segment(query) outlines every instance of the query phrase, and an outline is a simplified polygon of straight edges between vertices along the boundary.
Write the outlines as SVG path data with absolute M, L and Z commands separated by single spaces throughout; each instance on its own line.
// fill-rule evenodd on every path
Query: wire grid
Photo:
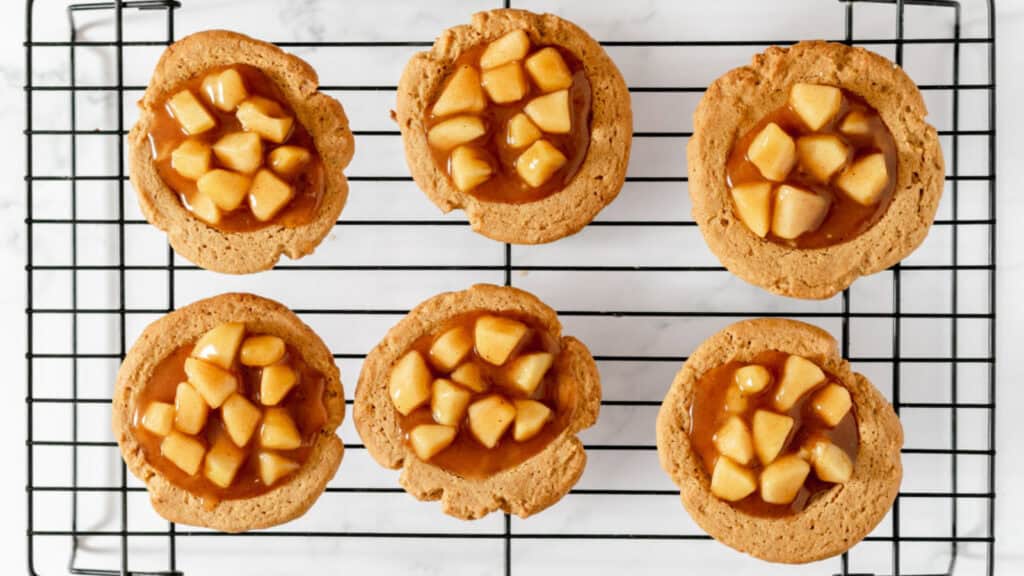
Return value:
M 167 246 L 167 264 L 130 264 L 126 258 L 126 225 L 145 225 L 144 221 L 126 218 L 125 92 L 144 88 L 125 84 L 125 47 L 167 45 L 175 39 L 175 11 L 182 6 L 175 0 L 142 0 L 72 4 L 67 9 L 71 33 L 69 41 L 33 41 L 33 2 L 28 2 L 26 57 L 28 247 L 27 282 L 27 357 L 28 559 L 31 573 L 36 573 L 37 545 L 41 539 L 60 538 L 69 543 L 67 570 L 75 574 L 181 574 L 178 549 L 182 540 L 226 535 L 164 523 L 165 529 L 137 530 L 129 527 L 129 497 L 144 492 L 120 464 L 118 478 L 107 485 L 81 485 L 78 474 L 87 449 L 118 450 L 111 440 L 80 440 L 79 412 L 90 407 L 105 407 L 111 399 L 80 396 L 80 362 L 94 359 L 121 360 L 126 350 L 126 327 L 132 314 L 158 315 L 176 308 L 176 273 L 197 269 L 178 260 Z M 995 143 L 994 14 L 991 0 L 986 4 L 987 36 L 961 38 L 961 4 L 954 0 L 851 0 L 843 3 L 845 36 L 834 40 L 861 45 L 894 45 L 896 63 L 903 63 L 905 45 L 948 45 L 953 82 L 920 86 L 924 91 L 948 91 L 952 100 L 952 126 L 939 134 L 951 138 L 947 153 L 947 195 L 952 195 L 951 218 L 937 220 L 935 227 L 951 229 L 951 264 L 898 264 L 885 274 L 891 275 L 891 309 L 882 313 L 853 311 L 851 289 L 842 293 L 840 312 L 781 312 L 773 310 L 676 311 L 628 309 L 558 310 L 564 318 L 730 318 L 773 315 L 838 321 L 843 355 L 858 365 L 891 368 L 891 399 L 897 413 L 911 409 L 949 411 L 949 447 L 904 448 L 905 467 L 912 469 L 906 455 L 948 456 L 947 490 L 901 491 L 892 509 L 888 534 L 873 533 L 864 542 L 890 547 L 888 574 L 952 574 L 962 547 L 980 544 L 983 573 L 993 574 L 994 523 L 995 293 Z M 504 515 L 497 529 L 479 533 L 387 530 L 362 531 L 282 530 L 251 533 L 233 538 L 265 536 L 311 539 L 487 540 L 501 543 L 502 563 L 493 571 L 513 574 L 513 548 L 528 541 L 622 541 L 641 548 L 656 542 L 676 542 L 681 556 L 714 545 L 700 530 L 666 531 L 579 532 L 514 530 L 511 517 Z M 725 270 L 719 266 L 664 266 L 516 265 L 511 245 L 503 245 L 503 262 L 485 265 L 281 264 L 279 270 L 406 272 L 443 270 L 494 272 L 508 285 L 513 285 L 513 272 L 650 272 L 691 277 Z M 918 271 L 948 271 L 950 298 L 950 312 L 905 312 L 905 274 Z M 902 368 L 909 364 L 947 365 L 950 387 L 940 401 L 904 401 L 901 397 Z M 949 354 L 908 355 L 904 353 L 905 322 L 933 319 L 951 322 Z M 113 226 L 117 231 L 118 263 L 109 265 L 79 264 L 79 228 L 92 225 Z M 76 51 L 96 47 L 113 48 L 116 62 L 114 85 L 80 87 L 76 83 Z M 81 174 L 78 158 L 79 137 L 87 135 L 117 140 L 117 173 L 111 177 Z M 136 308 L 126 305 L 127 272 L 148 271 L 166 275 L 167 307 Z M 78 187 L 93 181 L 114 181 L 117 189 L 117 218 L 79 218 Z M 70 171 L 67 175 L 35 173 L 32 139 L 52 135 L 70 137 Z M 955 11 L 949 37 L 905 38 L 906 7 Z M 119 324 L 117 353 L 82 352 L 81 322 L 96 314 L 115 315 Z M 851 321 L 861 319 L 889 323 L 892 341 L 887 354 L 851 355 Z M 116 129 L 81 131 L 77 119 L 93 112 L 75 96 L 94 91 L 117 93 Z M 66 48 L 71 74 L 67 85 L 41 85 L 33 82 L 33 49 Z M 80 276 L 98 270 L 116 273 L 118 306 L 103 308 L 80 306 Z M 857 7 L 867 4 L 894 4 L 891 38 L 858 39 L 853 32 Z M 945 507 L 950 511 L 948 535 L 919 535 L 901 530 L 901 511 L 910 501 L 916 510 Z M 70 92 L 69 126 L 64 129 L 34 128 L 33 107 L 41 92 Z M 71 202 L 69 218 L 34 217 L 33 191 L 44 182 L 68 183 Z M 82 528 L 79 498 L 95 493 L 113 494 L 118 501 L 114 529 Z M 35 254 L 33 237 L 49 224 L 70 227 L 70 263 L 55 264 Z M 132 11 L 158 11 L 165 20 L 165 39 L 124 41 L 125 14 Z M 41 449 L 65 448 L 70 484 L 36 483 L 34 461 Z M 50 281 L 49 272 L 64 272 L 72 295 L 69 307 L 35 307 L 33 283 Z M 71 419 L 69 439 L 39 439 L 33 416 L 50 405 L 67 407 Z M 960 273 L 980 273 L 987 278 L 988 311 L 959 312 Z M 45 362 L 67 360 L 69 396 L 36 395 L 39 377 L 34 374 Z M 919 543 L 948 546 L 948 564 L 938 571 L 910 566 L 901 559 L 908 545 Z M 981 91 L 988 99 L 988 124 L 985 129 L 960 130 L 961 92 Z M 36 523 L 50 519 L 37 512 L 37 499 L 52 494 L 68 495 L 69 526 L 64 530 L 39 529 Z M 617 497 L 664 497 L 678 508 L 674 489 L 576 487 L 570 494 L 602 499 Z M 984 137 L 988 151 L 986 174 L 960 174 L 960 137 Z M 961 84 L 961 47 L 970 44 L 987 48 L 988 82 Z M 78 41 L 76 15 L 100 12 L 114 21 L 114 41 Z M 606 46 L 636 47 L 751 46 L 751 53 L 777 41 L 678 41 L 603 41 Z M 36 332 L 52 314 L 69 317 L 70 352 L 39 351 L 39 342 L 54 335 Z M 977 182 L 988 197 L 988 217 L 959 218 L 960 183 Z M 371 227 L 467 227 L 462 219 L 345 220 L 338 227 L 353 225 Z M 987 355 L 961 356 L 960 321 L 982 321 L 989 346 Z M 960 263 L 960 229 L 982 230 L 988 253 L 987 263 Z M 279 43 L 290 48 L 427 47 L 430 42 L 317 41 Z M 961 413 L 979 415 L 988 440 L 983 448 L 962 448 L 957 438 Z M 140 540 L 166 538 L 166 555 L 161 567 L 139 570 L 133 561 Z M 958 383 L 964 366 L 983 370 L 988 389 L 983 401 L 961 401 Z M 986 484 L 981 490 L 960 490 L 960 467 L 963 458 L 980 458 L 987 469 Z M 104 566 L 82 565 L 77 556 L 92 538 L 115 538 Z M 663 363 L 673 367 L 686 358 L 673 355 L 594 355 L 600 363 Z M 695 227 L 693 220 L 598 220 L 590 227 Z M 296 309 L 301 315 L 381 315 L 390 323 L 406 309 L 308 309 Z M 958 524 L 961 507 L 980 502 L 984 527 L 980 535 L 963 535 Z M 327 493 L 407 498 L 398 487 L 331 486 Z M 586 443 L 591 455 L 609 452 L 654 452 L 654 443 Z M 818 573 L 859 574 L 887 573 L 850 568 L 859 548 L 825 564 Z M 701 93 L 704 86 L 631 86 L 631 93 Z M 605 399 L 601 405 L 657 409 L 658 400 Z M 407 176 L 350 176 L 354 190 L 364 182 L 410 182 Z M 325 91 L 393 91 L 395 86 L 322 86 Z M 627 182 L 686 182 L 686 176 L 629 176 Z M 688 138 L 690 131 L 637 132 L 635 138 Z M 356 137 L 399 136 L 396 130 L 355 130 Z M 363 446 L 347 441 L 346 461 Z M 363 353 L 334 354 L 339 360 L 362 359 Z M 350 371 L 347 381 L 350 393 L 355 379 Z

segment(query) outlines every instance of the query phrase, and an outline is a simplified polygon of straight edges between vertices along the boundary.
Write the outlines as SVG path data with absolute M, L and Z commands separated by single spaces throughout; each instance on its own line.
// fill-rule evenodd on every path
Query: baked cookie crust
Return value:
M 470 23 L 445 30 L 438 38 L 430 51 L 417 53 L 406 65 L 398 86 L 395 116 L 402 134 L 408 166 L 417 185 L 445 213 L 458 208 L 465 210 L 473 230 L 495 240 L 521 244 L 546 243 L 578 232 L 617 196 L 625 180 L 632 138 L 632 119 L 630 95 L 620 72 L 601 46 L 581 28 L 552 14 L 536 14 L 525 10 L 499 9 L 474 14 Z M 592 91 L 590 143 L 584 162 L 565 188 L 538 201 L 515 204 L 485 201 L 457 189 L 446 174 L 436 167 L 426 136 L 425 114 L 439 93 L 455 61 L 462 53 L 518 29 L 524 30 L 534 45 L 557 45 L 571 53 L 582 63 Z
M 212 271 L 235 274 L 245 274 L 272 268 L 283 253 L 294 260 L 311 253 L 332 228 L 346 202 L 349 188 L 343 170 L 351 161 L 354 151 L 354 139 L 342 106 L 338 101 L 318 91 L 318 74 L 308 63 L 268 43 L 224 29 L 196 33 L 179 40 L 165 50 L 139 103 L 139 119 L 128 135 L 130 175 L 143 215 L 153 225 L 167 233 L 169 241 L 176 252 L 201 267 Z M 212 68 L 233 64 L 247 64 L 258 68 L 280 88 L 287 102 L 313 139 L 324 166 L 324 196 L 312 220 L 300 226 L 290 227 L 277 223 L 252 231 L 226 232 L 205 223 L 185 208 L 176 192 L 166 185 L 156 170 L 148 140 L 157 109 L 181 83 Z
M 227 532 L 239 532 L 277 525 L 299 517 L 308 510 L 320 495 L 339 467 L 344 448 L 335 431 L 344 419 L 345 405 L 339 371 L 330 352 L 318 336 L 285 306 L 271 300 L 245 293 L 227 293 L 190 304 L 155 321 L 146 328 L 129 351 L 119 370 L 113 400 L 113 431 L 128 469 L 146 484 L 154 508 L 158 514 L 172 522 L 206 527 Z M 132 419 L 139 396 L 161 361 L 180 347 L 192 343 L 215 326 L 228 321 L 244 322 L 249 330 L 277 336 L 296 349 L 308 365 L 324 375 L 325 381 L 324 401 L 327 417 L 309 456 L 291 480 L 255 497 L 221 501 L 211 509 L 206 508 L 202 499 L 171 483 L 146 460 L 142 447 L 132 432 Z
M 794 320 L 762 318 L 733 324 L 706 340 L 688 359 L 676 376 L 660 408 L 657 420 L 657 446 L 661 465 L 679 487 L 682 503 L 698 525 L 716 539 L 737 550 L 768 561 L 786 563 L 805 563 L 830 557 L 847 550 L 865 537 L 882 519 L 890 508 L 898 492 L 902 476 L 900 453 L 903 442 L 902 427 L 890 404 L 864 376 L 851 370 L 849 363 L 840 356 L 835 338 L 819 328 Z M 837 484 L 814 500 L 802 511 L 778 518 L 758 517 L 743 513 L 710 493 L 710 477 L 690 442 L 691 410 L 696 384 L 705 372 L 731 361 L 751 361 L 757 354 L 767 350 L 776 350 L 808 358 L 836 377 L 851 393 L 859 430 L 858 452 L 852 477 L 845 484 Z
M 586 454 L 577 433 L 595 424 L 599 413 L 601 393 L 598 370 L 589 350 L 575 338 L 561 335 L 561 325 L 555 312 L 532 294 L 515 288 L 478 284 L 464 291 L 443 293 L 424 301 L 392 328 L 365 359 L 357 387 L 354 409 L 355 425 L 370 455 L 384 467 L 402 470 L 399 482 L 406 491 L 420 500 L 440 500 L 444 513 L 463 519 L 477 519 L 497 509 L 525 518 L 552 505 L 568 492 L 582 474 L 586 461 Z M 559 342 L 560 353 L 554 364 L 559 377 L 575 384 L 575 404 L 568 425 L 542 451 L 518 465 L 482 479 L 464 478 L 419 459 L 406 444 L 396 411 L 387 392 L 391 366 L 422 336 L 431 334 L 448 320 L 461 314 L 480 310 L 523 315 L 535 320 Z
M 835 295 L 861 276 L 883 271 L 911 253 L 925 239 L 935 215 L 944 186 L 944 162 L 936 130 L 924 121 L 927 111 L 923 98 L 912 80 L 896 65 L 882 56 L 861 48 L 820 41 L 806 41 L 787 48 L 772 47 L 754 57 L 751 64 L 730 71 L 711 84 L 694 112 L 694 134 L 687 147 L 687 154 L 692 213 L 710 249 L 732 273 L 771 292 L 796 298 L 821 299 Z M 892 200 L 883 217 L 874 226 L 848 242 L 817 249 L 794 249 L 755 236 L 734 213 L 726 173 L 726 163 L 735 142 L 766 115 L 785 104 L 792 84 L 800 82 L 834 85 L 855 93 L 877 110 L 895 140 L 898 158 L 898 173 Z

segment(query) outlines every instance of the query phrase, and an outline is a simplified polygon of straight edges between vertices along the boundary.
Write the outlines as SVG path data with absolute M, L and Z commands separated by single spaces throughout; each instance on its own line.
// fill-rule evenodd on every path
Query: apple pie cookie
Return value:
M 693 214 L 710 248 L 733 274 L 772 292 L 799 298 L 827 298 L 848 287 L 857 277 L 884 270 L 909 254 L 924 240 L 934 217 L 944 185 L 944 165 L 936 130 L 925 122 L 926 108 L 919 90 L 904 72 L 887 59 L 866 50 L 831 42 L 803 42 L 788 48 L 771 47 L 749 65 L 731 71 L 712 83 L 694 114 L 694 134 L 687 148 Z
M 600 406 L 600 382 L 595 363 L 586 347 L 574 338 L 561 335 L 561 326 L 554 311 L 528 292 L 512 288 L 478 284 L 465 291 L 440 294 L 419 305 L 397 324 L 366 358 L 357 387 L 354 411 L 355 425 L 370 455 L 385 468 L 402 468 L 400 483 L 409 493 L 421 500 L 441 500 L 443 512 L 462 519 L 477 519 L 499 508 L 525 518 L 551 505 L 568 492 L 583 472 L 587 456 L 576 433 L 595 424 Z
M 150 324 L 132 347 L 120 369 L 113 401 L 113 429 L 129 471 L 146 483 L 154 510 L 170 521 L 233 532 L 273 526 L 301 516 L 320 495 L 340 464 L 344 447 L 335 433 L 344 416 L 344 400 L 338 371 L 331 354 L 316 334 L 288 309 L 278 303 L 248 294 L 225 294 L 188 305 Z
M 757 319 L 736 323 L 706 340 L 686 361 L 662 403 L 657 420 L 657 443 L 660 463 L 680 488 L 682 502 L 695 521 L 714 538 L 735 549 L 773 562 L 804 563 L 840 554 L 864 538 L 885 516 L 896 496 L 902 476 L 900 453 L 903 442 L 902 428 L 890 404 L 863 375 L 851 371 L 849 363 L 840 357 L 835 339 L 817 327 L 787 319 Z
M 168 233 L 169 242 L 178 253 L 203 268 L 226 273 L 249 273 L 272 268 L 282 253 L 296 259 L 312 252 L 333 226 L 346 201 L 349 186 L 342 171 L 353 157 L 354 143 L 343 108 L 336 100 L 317 91 L 318 75 L 306 62 L 272 45 L 229 31 L 208 31 L 191 35 L 170 46 L 161 57 L 139 106 L 140 118 L 129 134 L 131 177 L 143 213 L 149 222 Z
M 549 242 L 579 231 L 616 197 L 624 181 L 631 143 L 632 123 L 629 92 L 617 68 L 599 44 L 576 25 L 550 14 L 541 15 L 521 10 L 503 9 L 475 14 L 470 24 L 454 27 L 442 33 L 430 51 L 416 54 L 408 63 L 399 83 L 395 116 L 402 133 L 408 165 L 417 184 L 443 212 L 463 208 L 475 231 L 499 241 L 529 244 Z

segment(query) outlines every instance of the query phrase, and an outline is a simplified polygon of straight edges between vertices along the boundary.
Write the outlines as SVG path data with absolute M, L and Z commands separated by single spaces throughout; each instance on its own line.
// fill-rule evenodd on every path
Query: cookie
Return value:
M 499 509 L 525 518 L 546 508 L 566 494 L 582 474 L 587 458 L 577 434 L 597 422 L 601 395 L 599 377 L 594 360 L 582 342 L 561 334 L 561 325 L 554 311 L 531 294 L 518 289 L 480 284 L 460 292 L 442 293 L 422 303 L 394 327 L 366 358 L 357 387 L 354 411 L 355 425 L 370 455 L 383 467 L 402 470 L 399 481 L 404 489 L 419 500 L 440 500 L 443 512 L 461 519 L 475 519 Z
M 707 243 L 726 268 L 744 280 L 780 295 L 813 299 L 828 298 L 848 287 L 856 278 L 884 270 L 910 254 L 925 239 L 935 215 L 944 185 L 944 164 L 936 130 L 925 121 L 926 109 L 922 96 L 910 78 L 893 63 L 873 52 L 836 43 L 809 41 L 786 48 L 772 47 L 753 58 L 751 64 L 732 70 L 711 84 L 694 113 L 694 135 L 686 148 L 693 215 Z
M 236 533 L 280 524 L 300 516 L 315 502 L 340 465 L 344 445 L 334 433 L 344 418 L 345 404 L 338 370 L 331 354 L 317 335 L 284 305 L 251 294 L 229 293 L 192 303 L 151 323 L 132 346 L 119 370 L 113 400 L 112 428 L 128 470 L 145 483 L 155 511 L 169 521 Z
M 439 36 L 431 50 L 413 55 L 399 80 L 395 118 L 401 130 L 408 166 L 417 185 L 444 212 L 462 208 L 474 230 L 497 241 L 525 244 L 545 243 L 578 232 L 617 196 L 625 179 L 632 137 L 632 118 L 629 92 L 616 66 L 597 42 L 577 26 L 552 14 L 535 14 L 524 10 L 500 9 L 475 14 L 469 24 L 448 29 Z
M 229 31 L 215 30 L 193 34 L 169 46 L 161 57 L 139 105 L 139 119 L 128 135 L 130 175 L 143 215 L 153 225 L 166 232 L 174 251 L 201 267 L 218 272 L 241 274 L 270 269 L 283 253 L 294 260 L 311 253 L 332 228 L 347 199 L 348 187 L 343 171 L 354 153 L 354 140 L 341 103 L 318 91 L 318 76 L 310 65 L 270 44 Z
M 699 526 L 717 540 L 737 550 L 771 562 L 805 563 L 840 554 L 862 540 L 885 516 L 897 494 L 902 476 L 900 453 L 903 442 L 902 427 L 890 404 L 863 375 L 852 371 L 848 362 L 840 357 L 836 342 L 825 330 L 788 319 L 754 319 L 733 324 L 706 340 L 689 358 L 675 378 L 656 418 L 659 461 L 680 489 L 681 502 Z M 771 368 L 759 388 L 757 377 L 733 377 L 741 367 Z M 720 429 L 705 426 L 708 422 L 726 422 Z M 787 486 L 784 476 L 797 475 Z

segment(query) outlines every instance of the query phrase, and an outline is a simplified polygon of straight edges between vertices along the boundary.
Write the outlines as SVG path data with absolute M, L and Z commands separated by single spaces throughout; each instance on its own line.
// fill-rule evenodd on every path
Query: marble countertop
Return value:
M 292 573 L 296 557 L 314 573 L 326 566 L 384 573 L 449 574 L 495 573 L 503 553 L 501 540 L 473 539 L 472 535 L 502 532 L 501 515 L 468 524 L 441 516 L 435 503 L 418 503 L 403 494 L 332 494 L 323 498 L 308 515 L 285 530 L 438 531 L 465 533 L 466 540 L 407 539 L 179 538 L 179 567 L 192 576 L 254 565 L 264 574 Z M 1024 83 L 1024 4 L 1005 2 L 998 7 L 998 245 L 997 574 L 1024 573 L 1024 490 L 1024 427 L 1016 411 L 1024 402 L 1016 349 L 1024 340 L 1024 309 L 1016 296 L 1024 279 L 1021 179 L 1015 159 L 1024 155 L 1024 117 L 1018 102 Z M 13 544 L 5 564 L 20 571 L 25 562 L 25 270 L 25 94 L 24 7 L 15 1 L 2 24 L 0 123 L 8 143 L 0 156 L 7 185 L 0 189 L 0 321 L 9 400 L 0 404 L 0 429 L 9 463 L 0 478 L 1 536 Z M 630 3 L 522 0 L 512 5 L 565 15 L 602 40 L 665 40 L 842 38 L 842 5 L 824 0 L 682 2 L 635 0 Z M 185 0 L 176 17 L 174 36 L 221 26 L 275 41 L 424 41 L 496 3 L 467 0 L 401 2 Z M 571 272 L 515 272 L 512 284 L 534 291 L 558 310 L 724 311 L 813 315 L 808 319 L 838 334 L 840 301 L 802 302 L 771 296 L 725 273 Z M 295 308 L 406 309 L 432 294 L 478 281 L 501 282 L 501 270 L 443 272 L 272 272 L 240 278 L 185 270 L 175 273 L 173 302 L 178 305 L 222 291 L 249 290 L 281 300 Z M 838 570 L 836 560 L 797 568 L 768 565 L 709 542 L 520 539 L 513 542 L 514 573 L 678 573 L 678 565 L 700 566 L 699 574 L 820 574 Z M 500 265 L 504 248 L 460 226 L 377 228 L 353 225 L 337 228 L 304 264 Z M 693 226 L 597 226 L 552 245 L 512 248 L 515 265 L 717 266 Z M 511 522 L 515 533 L 700 533 L 674 497 L 613 498 L 573 495 L 537 517 Z M 731 318 L 613 317 L 579 314 L 565 318 L 566 329 L 586 341 L 597 355 L 683 356 Z M 752 56 L 752 47 L 609 47 L 630 86 L 700 86 Z M 300 48 L 295 51 L 318 69 L 323 85 L 393 86 L 410 54 L 423 48 L 397 45 L 384 48 Z M 355 184 L 343 219 L 462 219 L 461 213 L 442 217 L 411 182 Z M 113 226 L 79 226 L 77 262 L 99 268 L 79 275 L 79 307 L 105 309 L 118 307 L 117 278 L 101 269 L 120 258 Z M 652 453 L 594 451 L 579 488 L 671 490 Z M 685 182 L 630 183 L 599 220 L 689 220 Z M 661 400 L 678 362 L 601 363 L 606 399 Z M 305 315 L 336 353 L 364 353 L 398 317 L 375 314 L 336 316 Z M 635 92 L 633 101 L 636 131 L 687 131 L 699 92 Z M 655 406 L 609 406 L 583 440 L 590 443 L 652 443 Z M 684 138 L 636 138 L 630 176 L 685 176 Z M 407 176 L 399 138 L 392 136 L 360 136 L 349 175 Z M 390 131 L 394 91 L 337 91 L 356 131 Z M 940 311 L 950 305 L 947 276 L 908 273 L 903 276 L 903 312 Z M 165 309 L 170 298 L 165 271 L 130 271 L 125 298 L 129 310 Z M 905 68 L 919 84 L 948 84 L 949 52 L 914 44 L 905 50 Z M 948 325 L 905 320 L 904 356 L 948 355 Z M 891 331 L 885 319 L 863 318 L 851 323 L 851 356 L 869 358 L 890 353 Z M 164 263 L 168 253 L 162 233 L 145 224 L 127 226 L 125 252 L 128 264 Z M 117 315 L 80 315 L 78 352 L 118 351 Z M 395 486 L 395 473 L 381 470 L 360 451 L 351 450 L 332 486 Z M 79 96 L 79 128 L 116 129 L 117 93 L 87 90 Z M 78 160 L 81 174 L 117 173 L 118 140 L 81 136 Z M 890 313 L 891 273 L 858 280 L 850 296 L 853 312 Z M 941 535 L 951 513 L 908 498 L 903 505 L 903 535 Z M 908 447 L 948 444 L 948 417 L 904 411 Z M 67 137 L 37 135 L 32 158 L 35 174 L 66 174 L 70 158 Z M 117 216 L 116 183 L 84 183 L 79 190 L 79 217 L 101 219 Z M 117 71 L 112 48 L 78 50 L 79 84 L 111 84 Z M 81 529 L 117 530 L 119 502 L 103 493 L 80 500 Z M 67 49 L 39 47 L 33 65 L 33 83 L 54 86 L 69 81 Z M 68 232 L 57 226 L 35 225 L 35 262 L 69 263 Z M 922 542 L 904 545 L 903 569 L 938 573 L 948 561 L 948 545 Z M 70 301 L 68 274 L 36 272 L 35 307 L 60 308 Z M 66 40 L 65 2 L 39 1 L 36 7 L 36 40 Z M 36 129 L 68 127 L 66 93 L 37 94 L 32 122 Z M 877 38 L 891 34 L 892 6 L 858 5 L 856 37 Z M 33 430 L 36 438 L 59 439 L 70 435 L 67 407 L 37 405 Z M 116 448 L 97 451 L 80 473 L 83 484 L 109 485 L 120 477 Z M 125 49 L 125 84 L 144 87 L 161 46 Z M 32 209 L 36 218 L 64 218 L 67 213 L 66 190 L 43 183 L 36 186 Z M 79 378 L 81 396 L 109 397 L 113 363 L 82 363 Z M 852 555 L 851 572 L 888 572 L 890 543 L 863 543 Z M 39 315 L 35 328 L 36 352 L 65 350 L 70 324 Z M 906 459 L 905 491 L 933 490 L 946 469 L 913 457 Z M 125 39 L 159 41 L 167 37 L 161 13 L 126 15 Z M 80 408 L 79 439 L 109 441 L 108 407 L 100 403 Z M 942 264 L 950 251 L 949 226 L 938 226 L 907 264 Z M 66 523 L 67 495 L 38 494 L 37 529 L 60 529 Z M 987 313 L 985 274 L 962 275 L 958 311 Z M 941 375 L 922 369 L 904 376 L 903 401 L 935 399 Z M 115 567 L 118 540 L 101 537 L 84 542 L 80 565 Z M 132 538 L 137 569 L 164 567 L 166 538 Z M 36 484 L 66 484 L 66 453 L 38 453 Z M 983 174 L 988 166 L 984 139 L 960 140 L 960 174 Z M 949 20 L 910 7 L 907 36 L 947 35 Z M 131 530 L 162 530 L 167 526 L 148 509 L 144 491 L 129 495 Z M 986 129 L 985 93 L 962 95 L 960 129 Z M 986 262 L 985 235 L 964 226 L 959 236 L 960 264 Z M 984 82 L 985 54 L 969 43 L 963 44 L 961 82 Z M 82 40 L 111 39 L 109 12 L 79 15 Z M 988 354 L 984 329 L 963 323 L 958 353 L 966 357 Z M 961 416 L 961 447 L 985 448 L 986 418 Z M 964 182 L 960 191 L 960 218 L 985 218 L 985 196 Z M 65 564 L 67 544 L 41 544 L 36 559 L 47 574 Z M 960 506 L 961 536 L 983 534 L 984 516 L 972 501 Z M 961 544 L 956 574 L 980 574 L 983 546 Z M 926 90 L 932 123 L 949 130 L 949 96 Z M 985 33 L 978 0 L 964 0 L 964 38 Z M 974 470 L 964 457 L 960 490 L 985 491 L 984 469 Z M 50 381 L 40 367 L 36 396 L 66 396 L 61 374 Z M 867 362 L 856 365 L 889 394 L 892 369 Z M 340 359 L 347 396 L 352 397 L 360 361 Z M 129 313 L 124 335 L 128 344 L 154 314 Z M 141 219 L 127 183 L 126 219 Z M 350 421 L 339 432 L 348 443 L 359 441 Z M 938 218 L 952 216 L 948 193 Z M 965 388 L 959 399 L 986 401 Z M 889 535 L 891 520 L 885 520 L 875 535 Z M 124 96 L 129 104 L 142 93 L 132 87 Z M 134 106 L 127 105 L 125 123 L 135 120 Z M 871 46 L 892 57 L 892 45 Z

